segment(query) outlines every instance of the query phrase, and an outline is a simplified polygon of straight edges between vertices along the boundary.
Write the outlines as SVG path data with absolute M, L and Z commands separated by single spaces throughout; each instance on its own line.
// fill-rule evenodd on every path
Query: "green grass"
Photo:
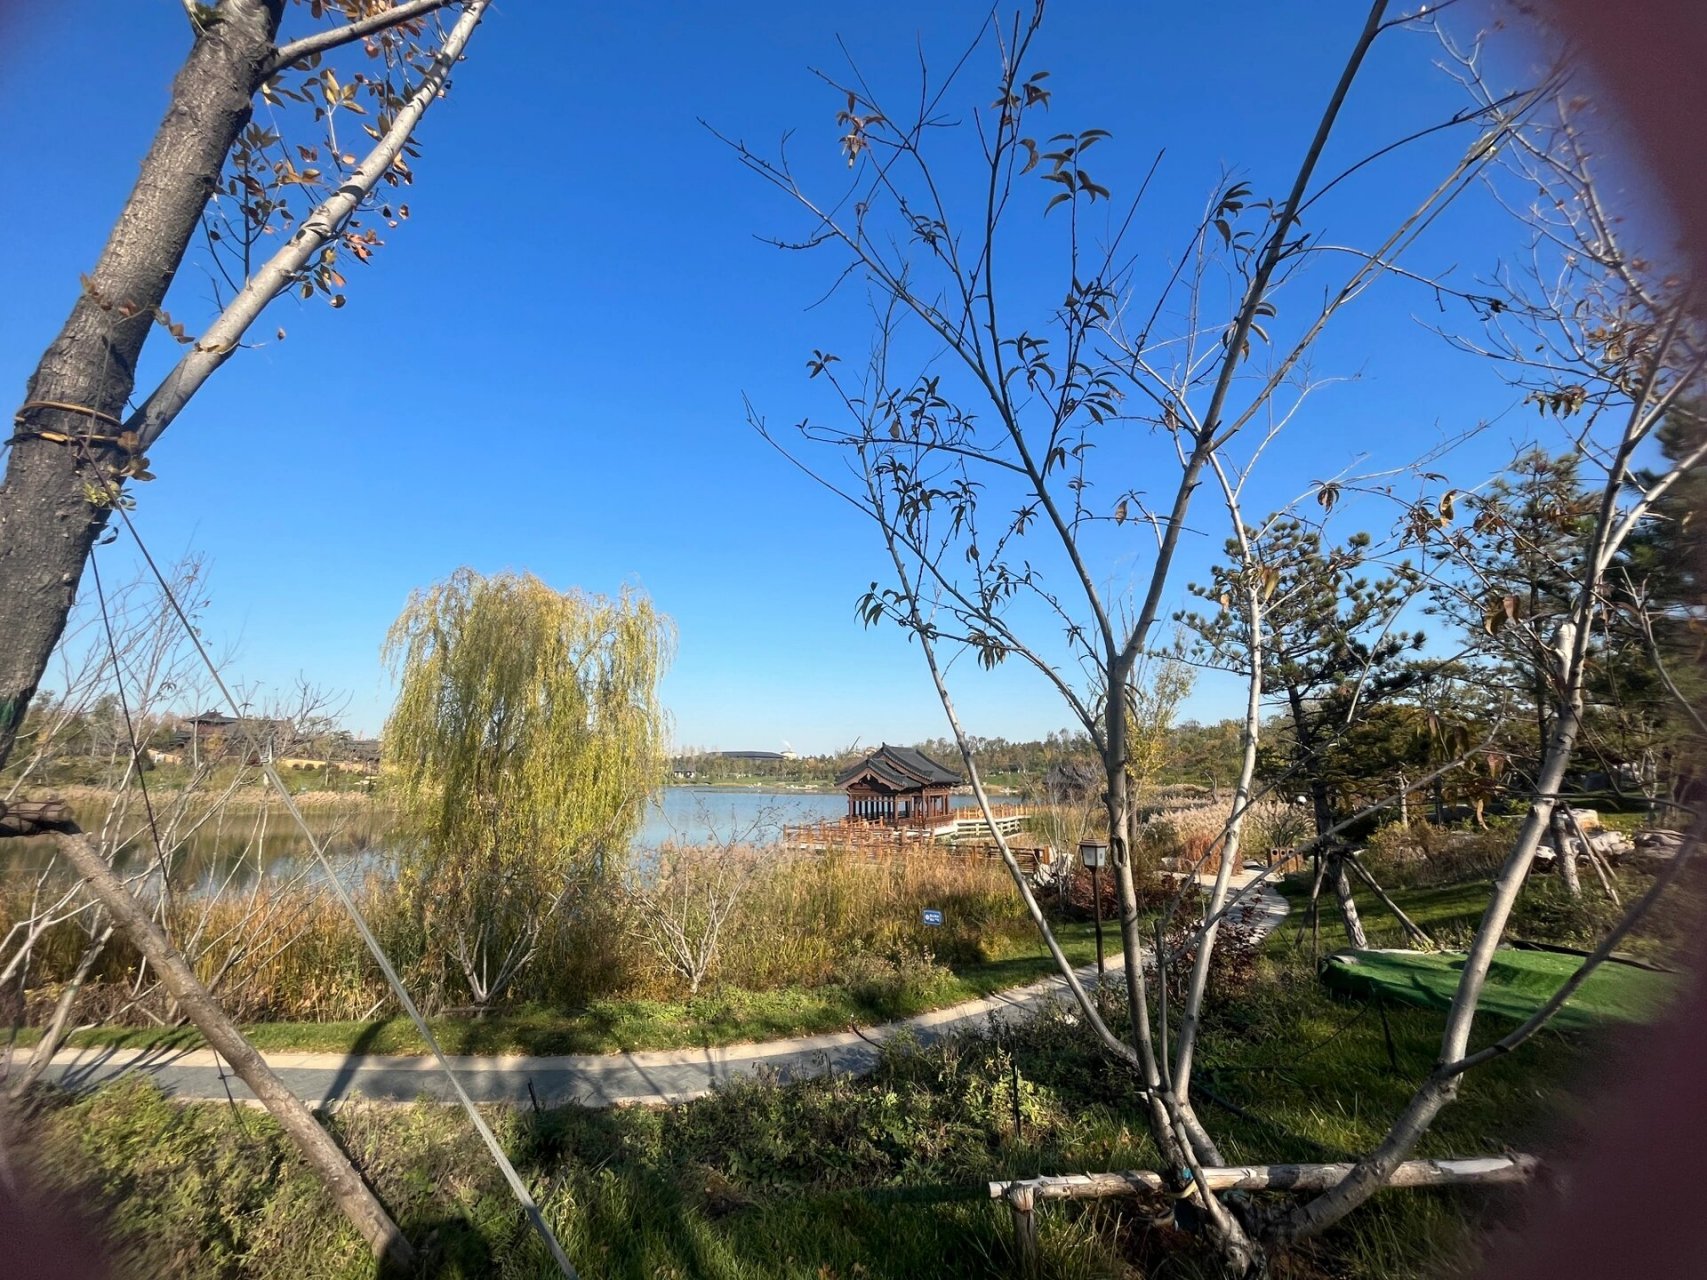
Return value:
M 1007 1214 L 989 1202 L 983 1183 L 998 1177 L 1158 1166 L 1130 1080 L 1068 1016 L 1044 1016 L 1015 1029 L 985 1027 L 928 1050 L 892 1044 L 871 1076 L 738 1082 L 690 1105 L 604 1111 L 491 1109 L 495 1129 L 580 1268 L 590 1276 L 724 1280 L 836 1280 L 1013 1274 Z M 371 1263 L 264 1115 L 171 1101 L 135 1080 L 78 1099 L 46 1098 L 20 1143 L 39 1176 L 66 1199 L 98 1205 L 110 1216 L 102 1239 L 124 1275 L 370 1277 Z M 1200 1113 L 1229 1162 L 1340 1159 L 1371 1148 L 1435 1062 L 1443 1021 L 1435 1010 L 1375 1006 L 1327 992 L 1289 926 L 1266 941 L 1250 975 L 1207 1007 L 1195 1089 Z M 343 1108 L 330 1123 L 424 1255 L 423 1277 L 551 1277 L 553 1270 L 461 1116 L 424 1103 L 411 1108 Z M 1550 1031 L 1471 1073 L 1418 1152 L 1437 1157 L 1523 1149 L 1549 1158 L 1578 1148 L 1618 1060 L 1615 1031 Z M 1479 1232 L 1522 1224 L 1522 1204 L 1513 1192 L 1443 1189 L 1383 1193 L 1336 1228 L 1274 1261 L 1276 1276 L 1432 1280 L 1474 1264 Z M 1042 1280 L 1138 1275 L 1183 1280 L 1213 1274 L 1187 1237 L 1122 1201 L 1052 1205 L 1039 1214 Z M 1485 883 L 1394 890 L 1405 909 L 1441 932 L 1473 922 L 1487 896 Z M 1042 969 L 1039 958 L 1015 955 L 961 968 L 952 980 L 969 992 L 1008 985 Z M 1385 912 L 1360 894 L 1371 930 L 1386 937 Z M 1491 1016 L 1478 1020 L 1478 1045 L 1510 1024 Z M 1089 952 L 1088 930 L 1066 931 L 1077 957 Z M 1563 919 L 1528 906 L 1538 931 Z
M 1488 880 L 1418 888 L 1395 888 L 1389 894 L 1412 920 L 1439 939 L 1450 939 L 1475 927 L 1487 905 L 1490 889 Z M 1356 895 L 1361 916 L 1372 946 L 1410 946 L 1402 927 L 1366 889 Z M 1338 910 L 1330 891 L 1325 889 L 1321 901 L 1323 935 L 1340 939 Z M 1308 907 L 1308 883 L 1291 876 L 1282 888 L 1296 913 Z
M 995 1177 L 1157 1166 L 1130 1078 L 1065 1017 L 1044 1017 L 1015 1030 L 984 1029 L 926 1051 L 892 1045 L 870 1077 L 737 1083 L 701 1101 L 661 1110 L 492 1112 L 498 1133 L 584 1273 L 601 1276 L 806 1280 L 1010 1274 L 1014 1268 L 1006 1214 L 989 1203 L 982 1184 Z M 105 1239 L 127 1274 L 365 1277 L 372 1266 L 263 1115 L 171 1102 L 133 1081 L 37 1113 L 26 1147 L 62 1195 L 93 1198 L 113 1215 Z M 1242 1109 L 1235 1115 L 1200 1093 L 1200 1113 L 1231 1162 L 1339 1158 L 1371 1147 L 1435 1060 L 1442 1020 L 1432 1010 L 1372 1007 L 1328 994 L 1286 928 L 1267 941 L 1250 980 L 1208 1008 L 1198 1079 L 1207 1092 Z M 426 1257 L 423 1276 L 551 1276 L 549 1264 L 460 1116 L 426 1104 L 410 1108 L 345 1108 L 332 1123 Z M 1430 1156 L 1522 1149 L 1545 1155 L 1575 1145 L 1598 1085 L 1572 1083 L 1608 1057 L 1606 1035 L 1548 1033 L 1471 1075 L 1420 1150 Z M 1385 1193 L 1334 1230 L 1275 1263 L 1281 1276 L 1433 1277 L 1473 1258 L 1478 1229 L 1515 1219 L 1515 1199 L 1507 1194 L 1441 1190 Z M 1182 1279 L 1211 1274 L 1184 1236 L 1119 1202 L 1053 1205 L 1038 1215 L 1044 1280 L 1136 1275 Z M 1474 893 L 1404 891 L 1407 906 L 1451 919 Z
M 1582 898 L 1571 900 L 1558 876 L 1534 873 L 1523 887 L 1506 930 L 1506 938 L 1592 949 L 1622 915 L 1624 907 L 1611 903 L 1589 866 L 1581 867 Z M 1492 878 L 1479 878 L 1425 887 L 1389 886 L 1390 897 L 1445 950 L 1466 948 L 1488 904 Z M 1636 931 L 1626 938 L 1617 954 L 1663 964 L 1690 944 L 1696 919 L 1707 906 L 1707 886 L 1698 878 L 1686 877 L 1672 888 Z M 1356 899 L 1370 945 L 1377 948 L 1412 948 L 1415 944 L 1375 896 L 1359 885 Z M 1324 887 L 1320 904 L 1320 940 L 1324 952 L 1347 945 L 1333 893 Z M 1287 927 L 1295 930 L 1308 907 L 1309 876 L 1296 873 L 1275 886 L 1287 898 L 1294 913 Z M 1626 906 L 1647 890 L 1652 877 L 1625 866 L 1612 872 L 1612 883 Z
M 910 976 L 905 970 L 891 983 L 752 991 L 724 986 L 685 1000 L 608 999 L 569 1011 L 532 1007 L 492 1014 L 485 1018 L 436 1018 L 429 1023 L 442 1048 L 454 1054 L 589 1054 L 706 1047 L 835 1032 L 892 1021 L 1030 983 L 1056 972 L 1053 963 L 1034 936 L 1022 941 L 1001 939 L 995 957 Z M 243 1030 L 262 1051 L 419 1055 L 428 1051 L 411 1022 L 398 1016 L 367 1022 L 281 1022 L 249 1024 Z M 195 1048 L 204 1043 L 194 1028 L 117 1027 L 84 1028 L 67 1038 L 71 1046 L 136 1048 Z M 1094 926 L 1076 922 L 1056 925 L 1056 937 L 1075 966 L 1095 960 Z M 1119 950 L 1118 927 L 1105 924 L 1105 944 L 1111 952 Z M 39 1033 L 30 1028 L 19 1033 L 19 1045 L 28 1046 Z

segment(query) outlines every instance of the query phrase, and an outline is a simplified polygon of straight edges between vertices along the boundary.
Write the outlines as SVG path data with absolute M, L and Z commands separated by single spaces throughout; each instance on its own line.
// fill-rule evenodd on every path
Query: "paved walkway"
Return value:
M 1072 998 L 1063 979 L 1055 977 L 869 1030 L 700 1049 L 555 1056 L 453 1056 L 448 1059 L 473 1100 L 554 1107 L 572 1103 L 590 1107 L 676 1102 L 702 1096 L 718 1084 L 763 1070 L 784 1081 L 830 1073 L 859 1074 L 875 1066 L 880 1042 L 907 1031 L 926 1045 L 986 1021 L 990 1016 L 1013 1017 Z M 449 1101 L 454 1095 L 433 1058 L 312 1053 L 268 1053 L 265 1058 L 287 1086 L 312 1105 L 322 1105 L 358 1094 L 367 1099 L 406 1102 L 422 1096 Z M 91 1088 L 132 1072 L 147 1074 L 168 1091 L 185 1098 L 252 1100 L 248 1090 L 211 1050 L 136 1050 L 87 1048 L 58 1053 L 44 1077 L 74 1090 Z M 1254 896 L 1258 927 L 1265 936 L 1286 917 L 1285 900 L 1267 889 Z M 1095 983 L 1095 964 L 1076 971 L 1083 984 Z M 1119 952 L 1106 961 L 1111 977 L 1119 972 Z M 1249 883 L 1247 872 L 1234 883 Z

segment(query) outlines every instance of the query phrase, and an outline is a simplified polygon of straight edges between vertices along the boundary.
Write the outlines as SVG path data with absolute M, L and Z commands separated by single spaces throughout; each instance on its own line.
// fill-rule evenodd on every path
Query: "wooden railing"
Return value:
M 973 808 L 958 808 L 947 814 L 913 819 L 875 820 L 856 818 L 827 819 L 811 823 L 783 825 L 781 840 L 786 847 L 818 850 L 893 851 L 934 846 L 947 849 L 951 840 L 958 842 L 991 834 L 980 810 Z M 992 805 L 992 816 L 1005 835 L 1015 832 L 1031 814 L 1029 808 L 1016 804 Z

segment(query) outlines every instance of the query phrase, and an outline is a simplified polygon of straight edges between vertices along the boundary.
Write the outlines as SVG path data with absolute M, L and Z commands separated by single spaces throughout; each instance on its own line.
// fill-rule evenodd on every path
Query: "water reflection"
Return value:
M 196 826 L 188 821 L 177 824 L 189 833 L 175 842 L 170 861 L 171 884 L 180 892 L 215 893 L 250 888 L 258 881 L 319 883 L 323 877 L 307 838 L 279 805 L 230 807 Z M 847 802 L 841 793 L 749 791 L 709 787 L 668 787 L 652 803 L 634 845 L 639 859 L 665 842 L 770 844 L 780 838 L 782 826 L 844 816 Z M 347 883 L 373 872 L 391 874 L 400 858 L 392 812 L 373 800 L 357 800 L 328 809 L 307 809 L 303 816 Z M 70 879 L 70 872 L 55 866 L 51 839 L 8 839 L 0 877 L 15 883 L 47 872 Z M 119 854 L 118 866 L 124 871 L 138 871 L 156 861 L 155 845 L 139 816 L 125 826 L 138 828 Z M 170 834 L 171 821 L 163 806 L 161 828 Z M 956 808 L 971 801 L 969 797 L 955 797 Z
M 176 828 L 164 813 L 158 819 L 172 885 L 181 892 L 216 893 L 252 887 L 258 880 L 317 883 L 325 879 L 308 838 L 282 808 L 249 806 L 229 809 L 198 824 L 182 821 Z M 311 810 L 304 813 L 308 826 L 342 876 L 359 878 L 372 871 L 384 871 L 396 865 L 396 852 L 389 838 L 393 825 L 391 812 L 372 802 L 361 802 L 329 812 Z M 54 845 L 49 837 L 7 840 L 4 876 L 13 882 L 36 879 L 45 872 L 71 880 L 70 870 L 54 862 Z M 126 874 L 155 866 L 160 856 L 145 817 L 126 822 L 125 829 L 132 832 L 114 862 Z

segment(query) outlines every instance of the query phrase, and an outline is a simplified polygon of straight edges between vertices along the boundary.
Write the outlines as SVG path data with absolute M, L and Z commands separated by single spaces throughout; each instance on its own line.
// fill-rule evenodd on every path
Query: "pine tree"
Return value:
M 1373 710 L 1415 681 L 1417 672 L 1405 657 L 1423 645 L 1423 633 L 1397 630 L 1391 624 L 1414 591 L 1414 575 L 1406 565 L 1374 580 L 1368 575 L 1370 538 L 1360 532 L 1338 548 L 1324 549 L 1320 532 L 1295 519 L 1278 519 L 1248 533 L 1253 555 L 1267 576 L 1262 645 L 1264 690 L 1284 711 L 1282 744 L 1265 752 L 1264 773 L 1288 793 L 1308 795 L 1318 837 L 1330 831 L 1344 811 L 1339 794 L 1355 773 L 1378 773 L 1387 766 L 1345 746 Z M 1198 597 L 1222 603 L 1215 615 L 1182 614 L 1179 619 L 1199 635 L 1195 656 L 1206 664 L 1241 673 L 1248 671 L 1247 623 L 1243 612 L 1231 607 L 1239 577 L 1237 544 L 1228 542 L 1229 565 L 1215 567 L 1210 585 L 1190 587 Z

